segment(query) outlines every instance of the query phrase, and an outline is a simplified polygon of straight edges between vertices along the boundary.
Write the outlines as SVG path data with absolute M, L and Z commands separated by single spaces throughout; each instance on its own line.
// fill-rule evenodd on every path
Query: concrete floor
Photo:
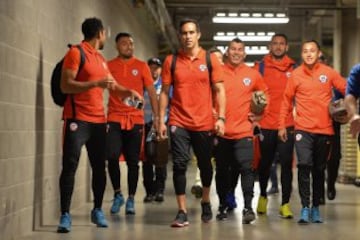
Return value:
M 82 239 L 90 240 L 121 239 L 135 240 L 140 239 L 152 240 L 167 239 L 205 239 L 209 240 L 230 239 L 254 239 L 259 240 L 263 239 L 270 240 L 289 239 L 293 240 L 302 239 L 314 240 L 319 239 L 343 240 L 360 239 L 360 189 L 352 185 L 337 184 L 337 198 L 333 201 L 327 200 L 326 205 L 321 207 L 321 212 L 325 222 L 321 224 L 312 224 L 305 226 L 301 226 L 296 223 L 299 217 L 300 206 L 296 181 L 294 181 L 294 188 L 291 205 L 296 218 L 289 220 L 281 219 L 278 215 L 278 209 L 280 202 L 280 195 L 269 196 L 268 214 L 264 216 L 257 216 L 255 223 L 248 225 L 242 225 L 241 220 L 242 200 L 240 187 L 237 188 L 237 201 L 239 205 L 226 221 L 218 221 L 214 219 L 209 223 L 205 224 L 200 221 L 200 201 L 188 193 L 188 215 L 190 223 L 188 227 L 176 229 L 169 227 L 177 211 L 172 182 L 172 172 L 169 170 L 165 202 L 161 204 L 150 203 L 145 205 L 142 201 L 144 194 L 141 176 L 136 199 L 136 216 L 125 216 L 123 207 L 119 215 L 112 216 L 108 213 L 111 205 L 112 192 L 108 184 L 103 208 L 106 214 L 110 227 L 105 229 L 97 228 L 91 223 L 89 215 L 92 205 L 89 203 L 78 209 L 72 211 L 73 219 L 72 231 L 67 234 L 56 234 L 56 226 L 43 226 L 41 230 L 21 239 L 24 240 L 59 240 Z M 218 203 L 214 186 L 212 192 L 212 207 L 215 216 Z M 188 174 L 188 190 L 194 179 L 194 167 L 190 167 Z M 259 193 L 258 183 L 256 183 L 253 205 L 255 210 Z

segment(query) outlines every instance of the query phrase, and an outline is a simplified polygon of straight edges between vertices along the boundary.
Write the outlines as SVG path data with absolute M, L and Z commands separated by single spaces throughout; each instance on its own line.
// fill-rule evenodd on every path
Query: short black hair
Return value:
M 232 39 L 229 43 L 228 45 L 229 47 L 232 42 L 238 43 L 242 43 L 245 47 L 245 42 L 241 40 L 242 39 L 235 37 L 237 38 Z
M 214 46 L 212 47 L 207 51 L 211 53 L 218 52 L 222 54 L 221 50 L 218 48 Z
M 153 57 L 151 58 L 149 58 L 147 62 L 149 66 L 153 64 L 157 65 L 158 66 L 162 66 L 161 60 L 159 58 Z
M 318 50 L 321 50 L 320 44 L 318 43 L 319 42 L 313 39 L 310 40 L 307 40 L 303 42 L 302 46 L 307 43 L 315 43 L 316 47 L 317 45 Z
M 286 35 L 283 33 L 276 33 L 272 36 L 271 40 L 272 42 L 275 37 L 281 37 L 285 39 L 286 44 L 288 44 L 288 39 L 287 35 Z
M 86 18 L 82 24 L 82 31 L 85 40 L 90 40 L 98 36 L 98 35 L 104 28 L 101 20 L 95 17 L 91 18 Z
M 181 20 L 179 24 L 179 33 L 181 33 L 181 29 L 183 26 L 184 25 L 188 23 L 192 23 L 195 24 L 197 32 L 200 32 L 200 26 L 197 20 L 195 19 L 189 18 L 185 18 Z
M 115 42 L 117 42 L 120 38 L 125 37 L 129 37 L 130 38 L 133 36 L 129 33 L 125 32 L 121 32 L 117 34 L 115 38 Z

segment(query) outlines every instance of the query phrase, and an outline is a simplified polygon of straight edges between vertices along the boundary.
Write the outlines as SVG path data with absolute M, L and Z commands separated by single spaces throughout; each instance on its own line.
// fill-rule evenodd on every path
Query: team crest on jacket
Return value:
M 323 74 L 319 76 L 319 79 L 321 83 L 326 83 L 328 79 L 329 78 L 325 75 Z
M 199 65 L 199 67 L 200 71 L 204 72 L 207 68 L 206 65 L 203 64 Z
M 245 78 L 244 77 L 243 82 L 245 86 L 249 86 L 251 83 L 251 79 L 249 78 Z
M 286 72 L 286 77 L 289 78 L 291 77 L 291 72 Z
M 133 75 L 136 76 L 138 75 L 138 70 L 137 69 L 133 69 L 132 72 Z

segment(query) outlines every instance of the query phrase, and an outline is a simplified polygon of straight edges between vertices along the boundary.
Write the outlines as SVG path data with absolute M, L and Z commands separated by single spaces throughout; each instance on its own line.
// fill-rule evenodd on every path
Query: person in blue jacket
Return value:
M 349 121 L 350 125 L 350 132 L 355 139 L 357 135 L 359 147 L 360 145 L 360 140 L 359 136 L 360 128 L 360 118 L 359 111 L 357 103 L 357 100 L 360 96 L 360 63 L 354 65 L 351 70 L 349 75 L 348 80 L 346 91 L 345 101 L 345 105 L 348 112 Z M 360 186 L 360 178 L 359 175 L 355 181 L 355 185 Z

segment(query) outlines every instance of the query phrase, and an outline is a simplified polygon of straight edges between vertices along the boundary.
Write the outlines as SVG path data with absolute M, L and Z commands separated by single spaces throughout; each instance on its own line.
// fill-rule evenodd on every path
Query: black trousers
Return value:
M 146 151 L 145 150 L 145 155 L 146 159 L 143 162 L 142 168 L 143 172 L 143 184 L 147 195 L 153 195 L 158 192 L 163 194 L 165 187 L 165 183 L 167 176 L 167 169 L 166 165 L 164 166 L 158 167 L 154 164 L 156 160 L 157 159 L 152 159 L 151 157 L 146 155 Z M 152 124 L 145 124 L 145 136 L 147 136 L 152 126 Z M 167 149 L 163 149 L 167 151 L 169 150 Z
M 318 134 L 297 130 L 295 133 L 295 148 L 297 156 L 298 162 L 298 184 L 301 201 L 303 207 L 310 207 L 310 181 L 311 183 L 310 174 L 312 177 L 312 205 L 315 207 L 319 206 L 319 201 L 322 196 L 322 194 L 324 183 L 324 179 L 323 177 L 326 165 L 330 150 L 332 140 L 332 136 L 328 135 Z
M 87 150 L 92 170 L 92 188 L 94 199 L 94 208 L 101 208 L 106 183 L 105 162 L 106 156 L 105 152 L 106 146 L 106 123 L 92 123 L 76 120 L 64 120 L 64 141 L 63 146 L 62 169 L 60 177 L 60 187 L 61 209 L 62 213 L 69 212 L 70 209 L 71 199 L 74 187 L 75 175 L 78 165 L 82 146 L 85 145 Z
M 282 197 L 282 204 L 288 203 L 289 201 L 292 190 L 292 184 L 293 174 L 292 169 L 293 161 L 294 139 L 294 131 L 293 127 L 287 127 L 287 134 L 288 140 L 285 142 L 280 141 L 278 138 L 278 131 L 274 130 L 262 129 L 262 133 L 264 137 L 260 142 L 261 159 L 259 167 L 259 171 L 260 195 L 266 197 L 267 195 L 267 187 L 270 174 L 271 167 L 274 161 L 276 153 L 278 152 L 279 160 L 281 167 L 281 175 Z
M 342 158 L 341 151 L 341 143 L 340 132 L 341 124 L 335 121 L 333 121 L 334 134 L 333 139 L 329 161 L 327 163 L 327 183 L 328 187 L 334 187 L 336 180 L 338 176 L 338 172 L 340 163 L 340 159 Z
M 194 153 L 197 158 L 197 162 L 200 172 L 200 176 L 203 187 L 210 187 L 212 178 L 213 172 L 211 161 L 213 144 L 213 137 L 210 131 L 192 131 L 182 128 L 175 126 L 170 126 L 170 136 L 171 148 L 173 164 L 173 181 L 176 195 L 181 195 L 185 194 L 186 184 L 186 177 L 187 165 L 191 158 L 190 151 L 191 146 L 194 152 Z
M 122 130 L 120 124 L 115 122 L 109 122 L 108 125 L 107 143 L 107 148 L 108 170 L 114 191 L 121 188 L 120 181 L 121 177 L 120 175 L 119 158 L 122 152 L 123 154 L 127 165 L 128 171 L 127 179 L 128 185 L 128 195 L 135 195 L 137 188 L 139 173 L 139 168 L 138 163 L 139 163 L 141 147 L 143 131 L 143 125 L 137 124 L 130 130 Z
M 215 176 L 217 193 L 219 198 L 220 205 L 226 205 L 226 194 L 230 191 L 231 185 L 231 171 L 236 170 L 240 173 L 241 177 L 241 184 L 243 193 L 244 201 L 244 207 L 248 209 L 252 209 L 251 204 L 253 196 L 254 181 L 255 177 L 252 169 L 253 153 L 253 139 L 250 137 L 249 137 L 236 140 L 222 138 L 218 138 L 218 144 L 216 147 L 215 155 L 216 163 L 216 178 Z

